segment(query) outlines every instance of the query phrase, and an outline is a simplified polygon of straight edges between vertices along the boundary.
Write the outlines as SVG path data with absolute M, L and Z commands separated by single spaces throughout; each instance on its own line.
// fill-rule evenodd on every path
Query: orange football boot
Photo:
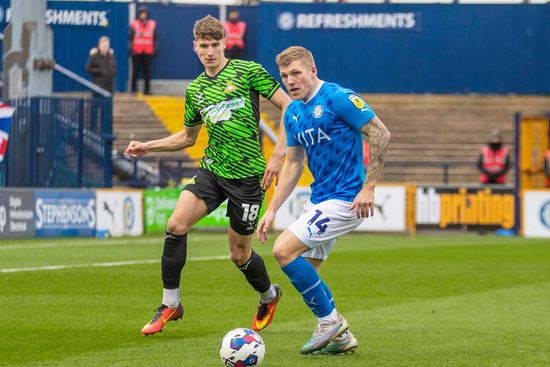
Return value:
M 180 303 L 176 308 L 170 308 L 164 304 L 155 310 L 155 314 L 152 320 L 141 329 L 141 333 L 144 335 L 151 335 L 158 332 L 161 332 L 164 327 L 168 322 L 173 320 L 175 321 L 183 317 L 184 309 Z
M 280 299 L 282 295 L 282 291 L 279 285 L 273 284 L 276 291 L 276 297 L 269 303 L 265 304 L 260 301 L 260 303 L 257 310 L 252 323 L 252 330 L 257 332 L 262 330 L 266 328 L 271 322 L 274 316 L 277 304 Z

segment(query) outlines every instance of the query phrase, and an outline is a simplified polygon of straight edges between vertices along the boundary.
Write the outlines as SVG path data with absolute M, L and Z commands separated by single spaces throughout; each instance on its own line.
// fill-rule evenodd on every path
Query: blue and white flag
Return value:
M 16 109 L 3 102 L 0 102 L 0 163 L 2 162 L 7 151 L 7 145 L 9 137 L 10 130 L 12 117 Z

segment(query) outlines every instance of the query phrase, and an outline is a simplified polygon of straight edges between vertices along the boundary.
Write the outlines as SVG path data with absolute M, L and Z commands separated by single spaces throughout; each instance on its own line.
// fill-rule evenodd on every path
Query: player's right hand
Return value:
M 133 158 L 144 155 L 148 152 L 146 144 L 136 141 L 131 141 L 126 149 L 124 153 L 124 155 L 129 156 Z
M 274 214 L 269 211 L 266 211 L 263 216 L 260 220 L 258 224 L 256 234 L 258 238 L 262 244 L 266 242 L 267 240 L 267 232 L 272 223 L 274 219 Z

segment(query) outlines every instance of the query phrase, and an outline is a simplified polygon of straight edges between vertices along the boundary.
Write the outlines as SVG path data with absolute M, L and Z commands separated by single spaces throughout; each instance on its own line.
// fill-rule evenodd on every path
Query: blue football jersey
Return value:
M 288 106 L 285 113 L 284 121 L 289 147 L 302 145 L 307 153 L 308 166 L 313 176 L 311 202 L 315 204 L 330 199 L 337 199 L 352 202 L 361 189 L 365 179 L 365 169 L 363 163 L 362 138 L 361 127 L 371 120 L 375 115 L 371 109 L 364 100 L 352 91 L 333 83 L 324 82 L 315 95 L 306 104 L 301 100 L 294 100 Z

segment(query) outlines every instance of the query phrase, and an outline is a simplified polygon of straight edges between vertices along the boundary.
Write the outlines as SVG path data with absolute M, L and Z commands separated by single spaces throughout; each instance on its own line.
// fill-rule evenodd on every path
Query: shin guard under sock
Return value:
M 162 272 L 163 288 L 170 289 L 179 288 L 181 273 L 186 261 L 187 249 L 187 234 L 181 235 L 177 235 L 166 232 L 164 240 L 164 248 L 161 262 L 162 266 Z
M 258 255 L 253 250 L 250 258 L 243 266 L 237 267 L 242 271 L 250 285 L 254 288 L 257 292 L 262 293 L 267 291 L 271 285 L 271 282 L 263 259 Z
M 313 266 L 302 257 L 298 256 L 296 259 L 281 268 L 287 275 L 294 286 L 302 296 L 305 302 L 318 318 L 324 317 L 330 314 L 334 309 L 326 293 L 319 275 Z

